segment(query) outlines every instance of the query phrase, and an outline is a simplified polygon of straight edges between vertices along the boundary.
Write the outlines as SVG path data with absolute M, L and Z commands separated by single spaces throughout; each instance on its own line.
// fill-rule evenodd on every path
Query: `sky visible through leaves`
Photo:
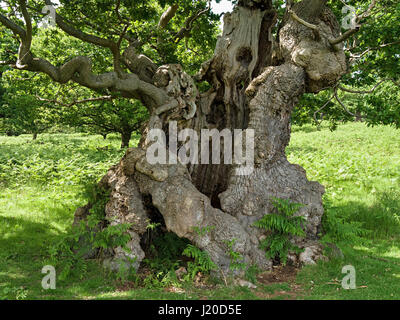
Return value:
M 212 10 L 214 13 L 219 14 L 231 11 L 233 7 L 232 3 L 226 0 L 222 0 L 220 3 L 216 3 L 215 1 L 216 0 L 212 1 Z

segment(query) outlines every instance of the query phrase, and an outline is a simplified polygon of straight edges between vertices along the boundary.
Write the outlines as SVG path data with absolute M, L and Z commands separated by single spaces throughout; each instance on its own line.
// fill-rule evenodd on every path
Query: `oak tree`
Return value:
M 338 20 L 336 1 L 318 0 L 287 1 L 257 0 L 237 0 L 233 12 L 224 15 L 224 29 L 216 44 L 212 40 L 220 18 L 211 12 L 209 1 L 131 0 L 61 0 L 54 16 L 57 28 L 80 41 L 108 50 L 112 61 L 107 68 L 96 69 L 95 61 L 84 55 L 75 56 L 60 64 L 55 64 L 44 56 L 36 55 L 32 43 L 44 5 L 52 5 L 51 0 L 6 0 L 7 7 L 1 10 L 0 23 L 11 31 L 20 44 L 16 58 L 11 64 L 15 69 L 43 73 L 59 84 L 75 83 L 104 96 L 115 95 L 130 99 L 139 99 L 148 110 L 150 118 L 138 148 L 129 149 L 119 164 L 113 167 L 100 182 L 101 186 L 110 190 L 111 195 L 106 207 L 106 217 L 110 223 L 132 223 L 129 233 L 132 239 L 128 244 L 131 253 L 116 248 L 114 259 L 136 257 L 135 267 L 146 255 L 140 246 L 140 238 L 145 232 L 153 209 L 162 215 L 166 228 L 208 252 L 212 260 L 223 269 L 228 269 L 231 261 L 226 243 L 233 243 L 230 249 L 240 254 L 244 262 L 267 270 L 273 263 L 260 248 L 260 243 L 267 235 L 253 223 L 274 210 L 271 199 L 280 198 L 304 204 L 298 213 L 305 217 L 305 239 L 293 239 L 300 247 L 308 247 L 309 259 L 314 259 L 319 250 L 317 242 L 323 213 L 322 196 L 325 188 L 317 182 L 309 181 L 303 168 L 287 161 L 285 150 L 290 138 L 290 122 L 292 111 L 304 93 L 316 94 L 328 88 L 337 88 L 341 78 L 349 73 L 348 57 L 345 52 L 368 20 L 377 21 L 387 5 L 396 5 L 389 1 L 357 1 L 357 11 L 346 31 Z M 199 133 L 203 129 L 231 130 L 249 128 L 255 131 L 255 167 L 251 175 L 236 175 L 237 164 L 150 164 L 145 155 L 150 142 L 147 138 L 150 129 L 161 129 L 167 133 L 170 121 L 176 121 L 179 130 L 190 128 Z M 196 57 L 204 57 L 215 44 L 214 53 L 203 63 L 195 76 L 192 70 L 200 66 Z M 76 211 L 76 220 L 84 219 L 88 212 L 88 205 Z M 210 228 L 205 235 L 195 231 Z M 361 48 L 355 54 L 362 55 Z

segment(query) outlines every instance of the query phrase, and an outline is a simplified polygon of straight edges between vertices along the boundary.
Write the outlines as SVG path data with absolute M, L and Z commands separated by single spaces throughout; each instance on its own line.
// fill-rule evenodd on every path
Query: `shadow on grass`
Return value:
M 113 277 L 107 275 L 98 262 L 93 260 L 85 262 L 86 269 L 77 269 L 64 280 L 60 276 L 64 261 L 60 261 L 61 265 L 55 265 L 57 273 L 57 290 L 43 290 L 41 282 L 45 275 L 41 272 L 43 267 L 50 264 L 50 257 L 49 248 L 63 239 L 65 233 L 45 222 L 33 222 L 28 219 L 0 216 L 1 235 L 0 240 L 0 300 L 5 299 L 75 299 L 85 297 L 90 298 L 90 294 L 97 294 L 103 292 L 114 292 Z M 55 219 L 63 219 L 59 214 L 63 211 L 56 207 L 53 212 L 59 209 Z M 76 268 L 73 264 L 72 269 Z
M 62 234 L 59 229 L 46 223 L 40 223 L 21 218 L 9 217 L 0 216 L 0 224 L 2 225 L 3 233 L 0 237 L 0 248 L 2 248 L 2 256 L 7 252 L 12 255 L 17 255 L 19 254 L 32 257 L 45 254 L 50 245 L 61 238 Z M 53 210 L 63 211 L 59 208 L 55 208 Z M 61 216 L 59 219 L 63 219 Z
M 0 240 L 0 297 L 4 299 L 13 299 L 24 298 L 23 291 L 36 293 L 41 290 L 41 279 L 45 276 L 40 273 L 45 264 L 45 260 L 48 255 L 47 250 L 49 246 L 54 242 L 61 239 L 61 235 L 58 229 L 44 222 L 43 223 L 30 221 L 29 219 L 0 216 L 1 233 Z
M 342 217 L 348 223 L 356 222 L 362 224 L 362 228 L 367 230 L 368 234 L 367 236 L 371 238 L 386 238 L 395 237 L 400 234 L 400 192 L 396 190 L 391 190 L 389 191 L 383 191 L 376 194 L 374 202 L 368 206 L 361 201 L 349 201 L 340 205 L 340 206 L 330 208 L 330 210 L 334 210 L 338 216 Z

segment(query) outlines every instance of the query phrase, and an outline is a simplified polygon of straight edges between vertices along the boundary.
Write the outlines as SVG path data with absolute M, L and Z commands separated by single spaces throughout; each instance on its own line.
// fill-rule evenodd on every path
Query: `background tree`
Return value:
M 13 61 L 13 57 L 18 48 L 17 44 L 12 38 L 12 32 L 6 28 L 4 28 L 0 24 L 0 36 L 1 40 L 0 45 L 0 107 L 3 102 L 2 98 L 5 92 L 2 82 L 2 77 L 4 72 L 10 68 L 7 65 Z M 6 116 L 0 112 L 0 124 L 2 119 Z
M 3 96 L 5 92 L 5 90 L 2 85 L 2 73 L 3 73 L 0 68 L 0 108 L 1 108 L 4 102 L 3 101 Z M 0 112 L 0 121 L 5 118 L 5 116 L 3 112 L 1 110 Z
M 1 10 L 0 21 L 20 42 L 18 54 L 12 64 L 15 69 L 44 73 L 60 84 L 73 83 L 92 90 L 99 95 L 139 99 L 148 110 L 150 117 L 139 147 L 129 150 L 119 165 L 112 168 L 99 184 L 112 193 L 105 210 L 107 224 L 114 221 L 130 223 L 130 254 L 115 248 L 114 264 L 121 258 L 136 256 L 135 267 L 145 257 L 139 242 L 154 212 L 160 213 L 168 230 L 188 239 L 209 253 L 212 260 L 223 269 L 230 267 L 232 250 L 242 257 L 244 263 L 255 264 L 264 269 L 270 268 L 272 263 L 258 245 L 266 234 L 254 228 L 254 222 L 273 210 L 272 198 L 284 198 L 303 205 L 298 214 L 304 216 L 305 239 L 299 240 L 299 246 L 308 247 L 316 257 L 319 249 L 312 240 L 317 239 L 323 213 L 322 196 L 324 189 L 319 183 L 308 181 L 303 169 L 288 162 L 285 153 L 290 137 L 290 121 L 293 109 L 304 93 L 315 94 L 330 88 L 338 102 L 338 81 L 349 72 L 346 52 L 363 23 L 370 19 L 376 26 L 381 18 L 390 16 L 390 10 L 399 9 L 394 1 L 357 1 L 357 15 L 349 30 L 341 30 L 336 13 L 340 5 L 323 0 L 287 1 L 286 6 L 271 0 L 238 0 L 233 12 L 224 16 L 224 30 L 217 43 L 213 41 L 219 18 L 211 12 L 209 1 L 137 1 L 119 0 L 61 1 L 56 16 L 57 27 L 76 40 L 99 47 L 99 54 L 92 57 L 84 51 L 65 60 L 63 54 L 55 56 L 35 52 L 34 40 L 43 5 L 51 5 L 51 1 L 8 0 L 6 8 Z M 168 123 L 177 120 L 178 129 L 191 128 L 198 132 L 202 129 L 242 129 L 251 128 L 255 130 L 255 168 L 251 175 L 235 175 L 238 165 L 151 165 L 146 161 L 147 132 L 154 127 L 168 132 Z M 85 219 L 91 204 L 76 211 L 76 220 Z M 192 73 L 209 53 L 210 59 L 203 63 L 199 72 L 191 78 Z M 205 236 L 195 231 L 211 226 L 215 227 Z M 383 44 L 378 37 L 368 43 Z M 197 52 L 199 59 L 192 59 L 193 52 Z
M 38 101 L 32 94 L 32 75 L 18 73 L 16 74 L 10 71 L 2 74 L 1 84 L 3 91 L 2 97 L 0 103 L 0 113 L 3 117 L 2 126 L 2 131 L 9 135 L 32 134 L 35 141 L 39 134 L 54 126 L 58 121 L 58 114 L 53 112 L 42 102 Z M 22 77 L 27 76 L 27 78 Z
M 129 147 L 129 143 L 133 133 L 139 133 L 140 129 L 148 118 L 148 112 L 138 100 L 118 99 L 107 99 L 99 101 L 69 104 L 61 104 L 61 123 L 74 127 L 86 132 L 102 135 L 105 139 L 109 133 L 117 133 L 121 134 L 121 148 Z M 49 102 L 60 106 L 60 101 L 55 102 L 50 100 Z

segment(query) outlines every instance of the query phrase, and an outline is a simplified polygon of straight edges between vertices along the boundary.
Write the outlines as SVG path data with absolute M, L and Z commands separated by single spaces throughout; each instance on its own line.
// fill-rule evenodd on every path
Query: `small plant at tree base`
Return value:
M 137 261 L 137 257 L 131 258 L 127 257 L 124 259 L 119 259 L 118 263 L 119 267 L 118 271 L 114 275 L 121 283 L 125 283 L 128 281 L 134 282 L 136 286 L 137 285 L 138 285 L 140 279 L 135 268 L 129 267 Z
M 217 269 L 217 267 L 213 261 L 212 261 L 207 252 L 203 251 L 195 246 L 189 244 L 182 253 L 183 255 L 194 259 L 194 262 L 188 262 L 187 269 L 188 267 L 188 275 L 190 279 L 194 278 L 198 272 L 207 273 L 213 270 Z
M 196 231 L 196 232 L 200 237 L 204 237 L 205 235 L 209 233 L 215 229 L 215 226 L 198 227 L 196 227 L 198 226 L 194 227 L 194 231 Z
M 140 284 L 147 288 L 161 288 L 169 286 L 179 287 L 183 284 L 177 277 L 175 271 L 184 265 L 182 258 L 182 253 L 189 243 L 189 241 L 183 238 L 179 238 L 176 234 L 169 232 L 166 233 L 158 232 L 151 238 L 151 242 L 146 252 L 146 258 L 142 261 L 142 265 L 151 270 L 151 272 L 148 276 L 141 280 Z
M 234 271 L 235 270 L 244 270 L 246 267 L 246 263 L 243 262 L 244 260 L 243 256 L 238 252 L 233 250 L 233 246 L 237 240 L 235 238 L 230 241 L 225 241 L 226 246 L 227 244 L 228 250 L 228 254 L 230 258 L 230 270 Z
M 251 281 L 249 282 L 256 283 L 257 281 L 257 274 L 259 274 L 261 270 L 259 268 L 257 265 L 253 264 L 254 265 L 250 265 L 246 270 L 245 275 L 246 280 Z
M 71 233 L 66 235 L 59 241 L 50 247 L 48 251 L 50 255 L 50 260 L 49 264 L 53 265 L 62 269 L 58 277 L 59 280 L 64 280 L 73 273 L 75 272 L 79 273 L 81 279 L 83 278 L 87 270 L 87 264 L 83 256 L 87 250 L 80 248 L 79 240 L 83 234 L 82 230 L 78 227 L 73 229 Z
M 255 222 L 254 226 L 264 229 L 269 233 L 267 237 L 260 242 L 260 248 L 265 250 L 267 259 L 279 258 L 279 259 L 284 265 L 286 264 L 289 251 L 292 251 L 296 253 L 300 253 L 301 249 L 292 243 L 290 240 L 292 236 L 304 237 L 305 233 L 301 226 L 305 222 L 305 218 L 301 216 L 293 216 L 304 205 L 302 204 L 290 202 L 290 200 L 274 198 L 273 200 L 273 204 L 278 213 L 273 213 L 267 214 L 260 220 Z
M 99 232 L 95 234 L 93 238 L 92 247 L 95 248 L 99 248 L 104 250 L 110 248 L 123 247 L 121 248 L 126 249 L 126 244 L 131 240 L 131 236 L 127 232 L 131 226 L 131 224 L 127 224 L 110 225 L 103 229 Z

